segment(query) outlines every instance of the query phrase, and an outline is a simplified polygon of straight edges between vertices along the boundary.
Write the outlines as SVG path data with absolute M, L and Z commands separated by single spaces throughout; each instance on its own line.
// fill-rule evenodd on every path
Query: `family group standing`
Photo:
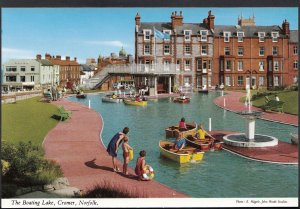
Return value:
M 123 143 L 122 146 L 124 163 L 123 164 L 123 174 L 125 175 L 129 175 L 128 170 L 129 158 L 129 154 L 130 150 L 133 150 L 129 143 L 128 144 L 129 139 L 127 135 L 129 131 L 129 127 L 125 127 L 122 132 L 119 132 L 114 135 L 110 141 L 107 147 L 107 151 L 108 153 L 112 158 L 113 171 L 115 172 L 119 172 L 120 170 L 118 166 L 117 165 L 117 157 L 118 149 L 121 143 Z M 138 154 L 140 155 L 137 159 L 135 170 L 136 175 L 137 175 L 139 180 L 150 180 L 144 178 L 143 175 L 145 173 L 145 169 L 146 164 L 145 160 L 146 152 L 147 151 L 143 150 Z

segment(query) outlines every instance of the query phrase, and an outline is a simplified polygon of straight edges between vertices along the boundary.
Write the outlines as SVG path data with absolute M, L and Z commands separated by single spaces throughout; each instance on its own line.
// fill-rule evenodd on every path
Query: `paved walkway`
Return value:
M 222 108 L 233 112 L 237 112 L 245 110 L 245 106 L 243 102 L 242 104 L 239 100 L 241 97 L 245 96 L 245 93 L 241 92 L 226 91 L 226 95 L 218 97 L 214 100 L 214 103 L 218 106 Z M 289 114 L 272 112 L 264 112 L 264 113 L 261 117 L 261 119 L 278 122 L 285 124 L 296 126 L 298 126 L 298 116 Z M 255 107 L 250 108 L 254 111 L 257 110 L 263 111 L 261 109 L 256 107 Z M 224 104 L 224 97 L 225 99 L 225 107 Z
M 238 155 L 245 158 L 257 161 L 269 163 L 286 164 L 294 164 L 294 165 L 298 164 L 298 147 L 299 146 L 290 144 L 291 143 L 284 142 L 279 139 L 278 141 L 278 145 L 269 147 L 251 147 L 253 148 L 245 147 L 236 147 L 228 145 L 224 143 L 223 148 L 228 151 Z M 238 132 L 221 131 L 217 131 L 215 130 L 210 132 L 211 135 L 220 140 L 224 142 L 223 137 L 224 135 L 236 133 Z
M 142 181 L 138 181 L 134 175 L 130 177 L 123 176 L 121 173 L 116 173 L 112 171 L 112 166 L 111 157 L 108 155 L 104 146 L 100 141 L 100 137 L 103 125 L 101 115 L 95 111 L 79 103 L 62 100 L 53 103 L 57 105 L 64 105 L 65 108 L 72 111 L 71 118 L 63 122 L 61 122 L 52 130 L 45 137 L 43 145 L 45 150 L 45 154 L 48 159 L 54 160 L 60 165 L 65 177 L 69 180 L 70 186 L 78 188 L 84 191 L 92 188 L 99 183 L 99 185 L 119 189 L 117 190 L 128 192 L 134 196 L 139 197 L 149 197 L 153 198 L 160 197 L 188 197 L 184 194 L 178 192 L 156 181 L 150 181 L 146 182 Z M 130 174 L 134 174 L 133 169 L 129 169 Z M 122 166 L 121 162 L 119 162 L 120 169 Z

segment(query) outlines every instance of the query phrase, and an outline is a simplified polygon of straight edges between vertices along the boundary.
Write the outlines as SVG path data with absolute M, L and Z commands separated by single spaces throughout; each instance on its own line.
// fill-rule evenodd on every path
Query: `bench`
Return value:
M 43 96 L 44 95 L 43 101 L 49 102 L 53 100 L 53 98 L 51 92 L 44 92 Z
M 284 103 L 283 101 L 269 100 L 270 101 L 266 102 L 266 104 L 261 107 L 264 110 L 271 110 L 281 112 L 283 112 L 283 107 Z
M 71 114 L 71 112 L 66 110 L 65 110 L 64 106 L 60 106 L 59 108 L 58 106 L 59 114 L 61 121 L 63 121 L 69 118 Z

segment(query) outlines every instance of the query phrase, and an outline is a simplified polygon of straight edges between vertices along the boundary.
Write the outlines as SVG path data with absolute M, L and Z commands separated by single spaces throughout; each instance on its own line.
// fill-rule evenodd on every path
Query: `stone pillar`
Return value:
M 171 87 L 172 81 L 171 83 L 172 80 L 170 75 L 169 78 L 169 94 L 173 93 L 171 91 Z
M 157 95 L 157 77 L 155 75 L 154 82 L 155 95 Z
M 255 119 L 251 118 L 246 118 L 246 138 L 250 140 L 254 140 L 255 130 Z

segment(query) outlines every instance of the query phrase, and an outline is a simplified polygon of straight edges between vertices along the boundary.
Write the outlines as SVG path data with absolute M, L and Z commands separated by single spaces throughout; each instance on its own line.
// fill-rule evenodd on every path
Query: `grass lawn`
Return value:
M 291 114 L 298 115 L 298 91 L 276 91 L 278 92 L 274 92 L 272 95 L 268 96 L 269 99 L 273 99 L 275 98 L 275 94 L 277 94 L 280 100 L 285 102 L 284 106 L 283 107 L 283 112 Z M 266 98 L 262 97 L 252 101 L 252 104 L 257 107 L 260 107 L 265 104 L 265 99 Z M 245 102 L 245 98 L 247 97 L 243 97 L 239 99 L 241 102 Z M 251 92 L 252 96 L 255 92 L 252 92 L 251 90 Z
M 41 97 L 34 97 L 29 99 L 18 101 L 14 104 L 2 104 L 2 140 L 16 144 L 22 141 L 30 141 L 34 144 L 41 146 L 44 138 L 49 131 L 54 128 L 58 121 L 50 117 L 54 114 L 58 114 L 58 110 L 56 106 L 50 103 L 44 103 L 39 101 Z

